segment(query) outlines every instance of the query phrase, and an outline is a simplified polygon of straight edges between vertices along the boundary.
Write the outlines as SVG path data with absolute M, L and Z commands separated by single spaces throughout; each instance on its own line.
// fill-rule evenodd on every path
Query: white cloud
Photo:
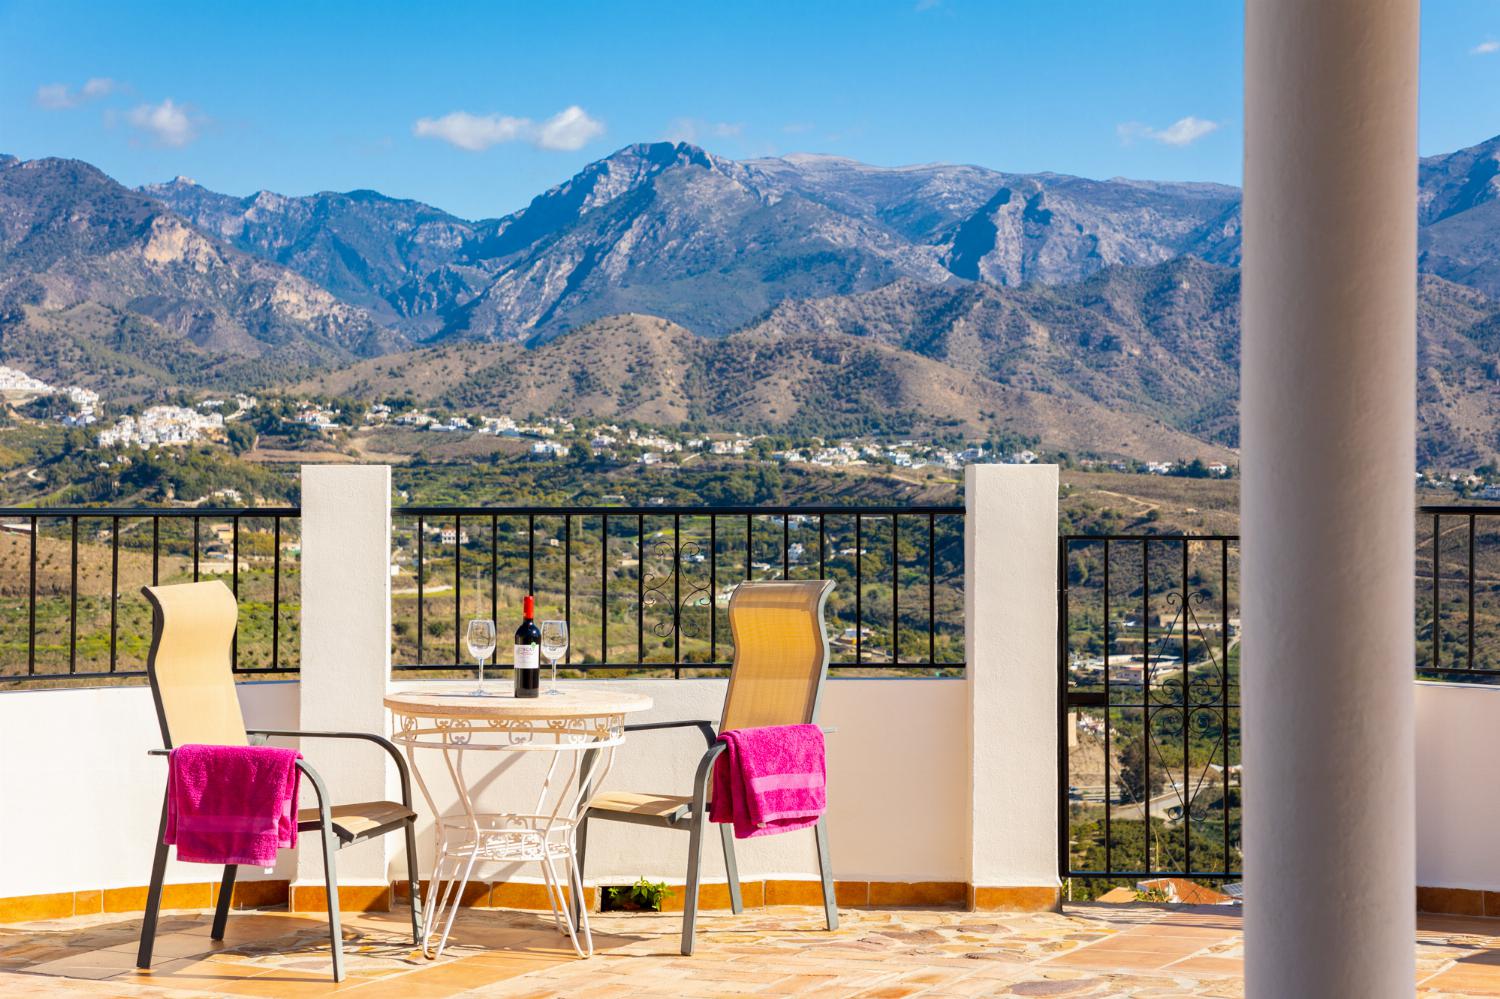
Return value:
M 580 106 L 572 105 L 539 125 L 528 118 L 493 114 L 479 115 L 457 110 L 437 118 L 420 118 L 413 124 L 413 134 L 419 137 L 435 138 L 468 151 L 482 151 L 495 145 L 516 141 L 525 141 L 546 150 L 577 150 L 604 133 L 603 123 L 587 114 Z
M 580 106 L 572 105 L 551 118 L 541 126 L 534 142 L 542 149 L 570 151 L 579 149 L 605 132 L 603 122 L 589 116 Z
M 1470 55 L 1486 55 L 1500 52 L 1500 41 L 1492 40 L 1486 40 L 1473 47 L 1470 51 Z
M 59 110 L 75 108 L 87 102 L 105 97 L 121 89 L 121 84 L 109 78 L 97 77 L 88 80 L 76 90 L 63 83 L 46 84 L 38 87 L 35 96 L 36 104 L 49 110 Z
M 158 105 L 143 104 L 131 110 L 127 117 L 128 122 L 136 128 L 150 135 L 154 140 L 163 145 L 178 147 L 185 146 L 196 138 L 201 120 L 191 115 L 187 108 L 174 102 L 171 98 L 166 98 Z
M 1139 122 L 1128 122 L 1117 125 L 1117 133 L 1127 145 L 1142 138 L 1174 146 L 1187 146 L 1215 131 L 1220 127 L 1220 123 L 1190 116 L 1180 119 L 1163 129 L 1156 129 Z
M 439 139 L 457 147 L 471 151 L 481 151 L 494 145 L 519 139 L 532 125 L 529 119 L 495 115 L 475 115 L 457 110 L 439 118 L 421 118 L 413 126 L 415 136 Z

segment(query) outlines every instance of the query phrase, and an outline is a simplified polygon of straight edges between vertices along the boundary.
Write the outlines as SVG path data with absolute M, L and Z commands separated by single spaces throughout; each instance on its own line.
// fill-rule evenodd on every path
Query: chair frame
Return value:
M 680 953 L 692 956 L 701 882 L 703 840 L 708 819 L 708 799 L 715 762 L 728 746 L 719 741 L 715 723 L 702 719 L 629 724 L 625 726 L 626 733 L 695 728 L 704 735 L 707 747 L 695 771 L 691 806 L 666 816 L 586 809 L 577 828 L 578 871 L 583 879 L 589 819 L 597 819 L 676 829 L 687 829 L 690 834 Z M 825 814 L 817 820 L 814 830 L 827 930 L 837 930 L 839 923 Z M 827 580 L 817 603 L 816 613 L 823 648 L 821 672 L 814 692 L 809 722 L 816 724 L 831 655 L 825 621 L 827 600 L 834 587 L 832 580 Z M 744 910 L 734 846 L 734 826 L 721 822 L 719 829 L 732 911 L 737 916 Z M 575 912 L 582 904 L 581 900 L 574 901 Z M 824 728 L 826 734 L 835 730 Z
M 263 745 L 271 738 L 362 740 L 381 746 L 395 763 L 400 780 L 401 803 L 411 815 L 352 834 L 336 826 L 331 815 L 332 801 L 321 775 L 303 759 L 296 760 L 296 767 L 312 786 L 317 800 L 318 819 L 298 821 L 298 830 L 320 832 L 334 982 L 344 981 L 345 973 L 335 854 L 346 847 L 371 840 L 404 827 L 414 946 L 423 943 L 421 897 L 410 773 L 404 757 L 390 740 L 374 733 L 245 728 L 250 745 Z M 157 838 L 136 966 L 146 971 L 150 968 L 160 909 L 169 845 L 165 843 L 168 801 L 165 791 Z M 162 610 L 147 586 L 141 589 L 153 610 L 153 639 L 147 660 L 147 670 L 165 748 L 148 750 L 150 756 L 169 757 L 173 746 L 165 710 L 157 682 L 156 655 L 163 624 Z M 238 865 L 224 866 L 211 932 L 212 940 L 223 941 Z

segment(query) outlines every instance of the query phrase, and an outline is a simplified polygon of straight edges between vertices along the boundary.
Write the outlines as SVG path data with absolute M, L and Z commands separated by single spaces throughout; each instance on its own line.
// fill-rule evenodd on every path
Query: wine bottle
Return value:
M 536 698 L 540 693 L 540 631 L 534 622 L 534 597 L 528 594 L 524 599 L 523 608 L 524 620 L 514 634 L 514 696 L 518 698 Z

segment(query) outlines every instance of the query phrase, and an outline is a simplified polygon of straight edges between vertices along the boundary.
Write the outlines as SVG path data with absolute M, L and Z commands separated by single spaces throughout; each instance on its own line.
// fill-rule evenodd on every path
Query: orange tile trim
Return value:
M 138 912 L 144 910 L 148 889 L 145 885 L 0 898 L 0 924 L 106 913 Z M 216 903 L 219 891 L 219 882 L 164 885 L 162 909 L 208 909 Z M 242 881 L 235 885 L 233 908 L 252 908 L 284 904 L 288 901 L 289 881 Z
M 959 882 L 840 881 L 835 882 L 836 903 L 843 907 L 963 907 L 986 911 L 1038 911 L 1058 908 L 1060 896 L 1058 889 L 972 886 Z M 0 924 L 89 914 L 139 912 L 145 907 L 146 886 L 0 898 Z M 233 908 L 254 908 L 286 905 L 293 912 L 325 912 L 327 895 L 321 885 L 292 885 L 286 880 L 241 881 L 235 885 Z M 550 908 L 543 884 L 501 881 L 469 883 L 463 905 L 545 911 Z M 742 898 L 747 909 L 786 905 L 821 906 L 821 884 L 813 880 L 774 879 L 742 882 Z M 1500 916 L 1500 893 L 1452 889 L 1418 889 L 1418 908 L 1425 912 Z M 405 903 L 408 893 L 405 880 L 386 885 L 340 885 L 340 907 L 345 911 L 388 911 L 396 902 Z M 218 901 L 218 882 L 165 885 L 162 904 L 165 909 L 208 909 Z M 704 910 L 728 910 L 728 886 L 721 882 L 701 885 L 700 904 Z M 664 911 L 682 911 L 683 885 L 672 885 L 673 891 L 664 904 Z M 586 899 L 591 910 L 598 911 L 598 889 L 589 888 Z
M 1061 905 L 1061 889 L 1054 887 L 1022 887 L 972 886 L 968 886 L 967 908 L 972 911 L 1003 912 L 1024 912 L 1057 911 Z
M 975 896 L 965 882 L 905 882 L 835 881 L 836 903 L 842 907 L 963 907 Z M 550 907 L 545 886 L 539 883 L 498 881 L 490 883 L 471 881 L 464 894 L 463 906 L 547 911 Z M 783 905 L 822 906 L 821 882 L 813 880 L 772 879 L 741 882 L 742 903 L 749 909 Z M 1057 907 L 1058 894 L 1056 890 L 1019 888 L 1015 889 L 981 889 L 981 898 L 997 910 L 1030 911 Z M 728 910 L 730 906 L 727 884 L 721 881 L 700 885 L 699 901 L 701 910 Z M 664 900 L 663 911 L 678 912 L 683 910 L 684 884 L 669 884 L 672 893 Z M 392 898 L 404 904 L 409 894 L 405 880 L 392 882 Z M 587 902 L 592 912 L 600 906 L 597 887 L 587 889 Z M 430 889 L 425 880 L 420 884 L 424 893 Z
M 1463 888 L 1429 887 L 1418 886 L 1416 890 L 1416 908 L 1419 913 L 1500 918 L 1500 892 Z
M 392 892 L 389 885 L 338 885 L 339 910 L 346 912 L 360 912 L 389 911 L 392 906 Z M 327 912 L 327 891 L 322 885 L 291 885 L 288 911 L 297 912 Z

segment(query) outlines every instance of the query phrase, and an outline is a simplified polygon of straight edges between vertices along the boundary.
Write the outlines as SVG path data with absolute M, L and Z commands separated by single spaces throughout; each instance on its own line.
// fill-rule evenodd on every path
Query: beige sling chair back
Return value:
M 728 608 L 735 653 L 718 730 L 706 719 L 626 725 L 627 732 L 693 727 L 703 732 L 708 745 L 695 774 L 691 795 L 612 791 L 593 796 L 578 830 L 578 862 L 581 873 L 585 860 L 588 823 L 592 820 L 619 821 L 690 831 L 681 953 L 692 954 L 710 781 L 714 763 L 725 747 L 717 741 L 717 732 L 746 728 L 815 723 L 830 656 L 825 623 L 826 601 L 835 584 L 831 580 L 743 582 L 733 591 Z M 837 929 L 838 921 L 825 817 L 814 827 L 827 929 Z M 738 915 L 743 907 L 734 851 L 732 825 L 719 825 L 732 909 Z
M 242 746 L 262 743 L 272 737 L 308 739 L 357 739 L 378 744 L 394 759 L 401 780 L 402 800 L 333 805 L 321 777 L 303 760 L 297 765 L 316 795 L 317 806 L 299 811 L 298 830 L 320 832 L 327 893 L 333 976 L 336 982 L 345 978 L 335 862 L 336 850 L 401 830 L 406 836 L 414 942 L 421 945 L 420 893 L 416 863 L 415 822 L 407 763 L 390 741 L 376 734 L 246 729 L 234 682 L 232 651 L 239 616 L 236 598 L 226 585 L 216 581 L 146 587 L 142 591 L 153 610 L 152 639 L 146 665 L 165 748 L 151 753 L 166 756 L 174 746 L 197 744 Z M 157 837 L 137 964 L 142 970 L 150 967 L 168 853 L 165 843 L 166 801 Z M 225 865 L 211 933 L 213 940 L 223 940 L 238 866 Z

